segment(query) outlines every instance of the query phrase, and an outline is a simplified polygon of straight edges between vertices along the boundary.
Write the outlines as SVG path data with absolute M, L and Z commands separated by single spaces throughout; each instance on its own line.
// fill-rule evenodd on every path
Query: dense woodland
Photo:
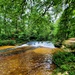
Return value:
M 21 42 L 19 43 L 26 41 L 37 40 L 46 41 L 44 40 L 49 41 L 64 41 L 62 40 L 67 39 L 71 37 L 75 37 L 75 20 L 74 22 L 75 18 L 75 0 L 0 0 L 0 39 L 1 41 L 6 40 L 15 40 L 17 42 Z

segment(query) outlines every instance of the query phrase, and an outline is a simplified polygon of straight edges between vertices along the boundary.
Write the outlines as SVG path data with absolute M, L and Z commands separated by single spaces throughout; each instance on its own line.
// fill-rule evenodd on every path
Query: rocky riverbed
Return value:
M 52 75 L 52 73 L 55 67 L 54 63 L 52 61 L 52 57 L 53 53 L 54 53 L 60 49 L 55 48 L 51 48 L 41 47 L 37 47 L 37 48 L 29 46 L 18 47 L 6 46 L 8 47 L 3 46 L 1 47 L 0 48 L 2 50 L 6 50 L 8 51 L 0 52 L 0 75 Z

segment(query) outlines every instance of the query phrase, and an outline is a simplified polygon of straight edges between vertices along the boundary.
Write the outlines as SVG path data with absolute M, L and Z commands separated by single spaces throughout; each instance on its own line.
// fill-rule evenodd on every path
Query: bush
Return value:
M 1 40 L 6 39 L 4 40 L 8 39 L 8 38 L 7 34 L 0 34 L 0 39 L 3 39 Z
M 63 72 L 67 71 L 69 74 L 70 75 L 74 75 L 75 71 L 75 62 L 74 64 L 75 60 L 75 55 L 73 53 L 65 52 L 58 52 L 54 55 L 53 56 L 53 61 L 56 65 L 57 67 L 55 71 L 62 72 Z
M 16 37 L 16 34 L 8 34 L 10 35 L 6 34 L 0 34 L 0 39 L 2 40 L 6 40 L 10 39 L 11 41 L 11 39 Z
M 7 45 L 15 45 L 16 43 L 16 41 L 14 40 L 0 40 L 0 46 Z
M 75 55 L 73 53 L 67 52 L 58 52 L 54 55 L 53 56 L 53 60 L 55 64 L 56 62 L 56 65 L 61 66 L 61 65 L 69 62 L 73 62 L 74 61 L 75 63 Z

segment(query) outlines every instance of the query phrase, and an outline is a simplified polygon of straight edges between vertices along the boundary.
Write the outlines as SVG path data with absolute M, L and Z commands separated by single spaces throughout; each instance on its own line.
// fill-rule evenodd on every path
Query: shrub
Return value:
M 6 39 L 4 40 L 8 39 L 8 38 L 7 34 L 0 34 L 0 39 L 3 39 L 1 40 Z
M 54 55 L 53 56 L 53 61 L 56 65 L 57 66 L 56 71 L 61 72 L 65 72 L 66 70 L 69 74 L 70 75 L 74 75 L 75 71 L 75 62 L 74 64 L 75 60 L 75 55 L 73 53 L 65 52 L 58 52 Z
M 55 65 L 61 66 L 61 65 L 66 63 L 75 61 L 75 55 L 73 53 L 67 52 L 58 52 L 54 55 L 53 56 L 53 62 L 57 64 Z
M 0 40 L 0 46 L 7 45 L 15 45 L 16 43 L 16 41 L 14 40 Z

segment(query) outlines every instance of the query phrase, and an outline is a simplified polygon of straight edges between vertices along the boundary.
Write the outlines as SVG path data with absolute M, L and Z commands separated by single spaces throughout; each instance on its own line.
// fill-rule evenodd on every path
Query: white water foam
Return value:
M 55 47 L 52 42 L 44 41 L 33 41 L 29 42 L 20 46 L 20 47 L 27 46 L 40 47 L 44 47 L 51 48 L 55 48 Z

